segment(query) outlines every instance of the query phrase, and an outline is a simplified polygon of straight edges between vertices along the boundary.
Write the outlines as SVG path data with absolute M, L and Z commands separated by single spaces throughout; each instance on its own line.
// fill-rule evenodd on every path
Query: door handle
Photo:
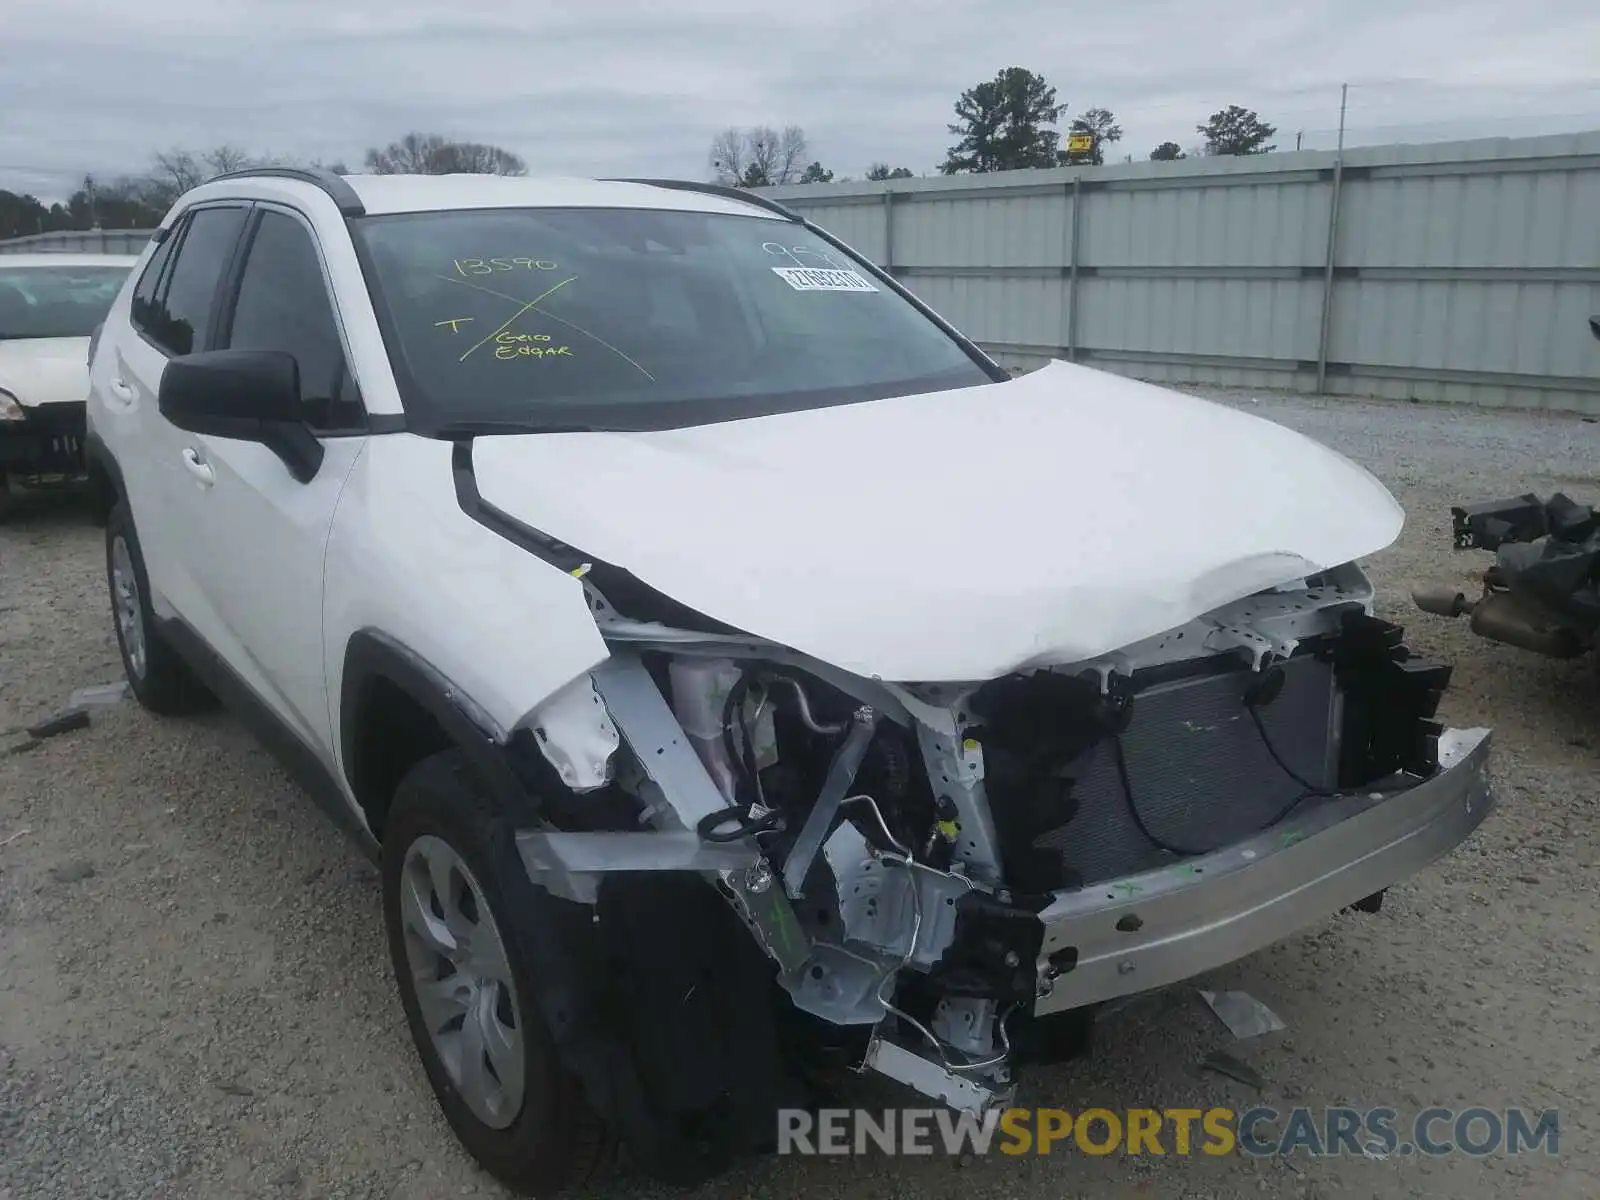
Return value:
M 109 389 L 113 397 L 125 406 L 131 406 L 136 398 L 136 392 L 125 380 L 116 376 L 109 381 Z
M 182 450 L 182 456 L 185 467 L 191 475 L 205 487 L 210 487 L 214 482 L 215 477 L 213 468 L 203 460 L 198 450 L 192 447 L 187 447 Z

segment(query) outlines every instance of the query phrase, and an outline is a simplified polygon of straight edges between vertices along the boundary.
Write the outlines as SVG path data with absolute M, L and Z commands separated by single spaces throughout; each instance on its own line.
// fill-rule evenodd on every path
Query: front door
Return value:
M 187 553 L 206 563 L 199 580 L 215 624 L 200 632 L 263 701 L 329 763 L 333 762 L 331 722 L 324 673 L 322 616 L 324 555 L 342 487 L 365 445 L 365 421 L 326 282 L 322 259 L 312 228 L 291 211 L 260 204 L 253 219 L 235 292 L 224 303 L 217 348 L 286 351 L 297 358 L 305 421 L 326 452 L 316 476 L 300 483 L 273 452 L 259 443 L 202 434 L 183 434 L 182 459 L 198 495 Z

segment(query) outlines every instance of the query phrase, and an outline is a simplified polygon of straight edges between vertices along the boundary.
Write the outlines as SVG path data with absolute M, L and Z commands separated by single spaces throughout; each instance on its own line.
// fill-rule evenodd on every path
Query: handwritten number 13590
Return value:
M 515 258 L 469 258 L 452 260 L 457 273 L 463 277 L 489 274 L 499 271 L 512 271 L 518 269 L 552 271 L 558 269 L 558 264 L 552 261 L 523 257 Z

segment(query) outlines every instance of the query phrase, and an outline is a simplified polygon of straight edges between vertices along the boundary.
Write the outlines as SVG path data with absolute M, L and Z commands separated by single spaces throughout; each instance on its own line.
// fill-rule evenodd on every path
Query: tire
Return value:
M 211 707 L 214 699 L 163 636 L 154 619 L 148 601 L 150 590 L 142 552 L 126 502 L 120 498 L 112 507 L 105 523 L 107 585 L 118 647 L 131 690 L 142 707 L 161 715 L 185 715 Z
M 457 1137 L 482 1167 L 519 1195 L 548 1195 L 585 1184 L 610 1155 L 610 1138 L 575 1077 L 561 1064 L 535 999 L 536 966 L 526 924 L 538 910 L 508 820 L 495 806 L 459 751 L 446 751 L 421 761 L 403 777 L 386 818 L 382 852 L 383 906 L 392 964 L 411 1035 L 440 1108 Z M 441 948 L 440 927 L 469 933 L 476 947 L 470 979 Z M 464 1075 L 474 1046 L 482 1046 L 472 1080 Z M 435 983 L 425 1011 L 418 980 Z M 416 930 L 434 929 L 433 942 Z

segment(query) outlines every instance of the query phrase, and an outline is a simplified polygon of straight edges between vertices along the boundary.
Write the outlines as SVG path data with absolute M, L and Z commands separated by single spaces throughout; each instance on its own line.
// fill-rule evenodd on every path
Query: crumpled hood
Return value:
M 89 339 L 85 337 L 66 338 L 35 338 L 0 340 L 0 387 L 12 393 L 24 407 L 63 402 L 84 402 L 87 398 L 89 383 L 87 360 Z
M 664 432 L 546 434 L 478 438 L 473 457 L 481 497 L 522 521 L 618 567 L 705 615 L 861 674 L 899 681 L 978 681 L 1043 663 L 1081 661 L 1175 627 L 1236 598 L 1378 551 L 1398 537 L 1404 513 L 1382 484 L 1352 461 L 1283 426 L 1214 403 L 1104 372 L 1059 362 L 1016 379 L 990 385 Z

